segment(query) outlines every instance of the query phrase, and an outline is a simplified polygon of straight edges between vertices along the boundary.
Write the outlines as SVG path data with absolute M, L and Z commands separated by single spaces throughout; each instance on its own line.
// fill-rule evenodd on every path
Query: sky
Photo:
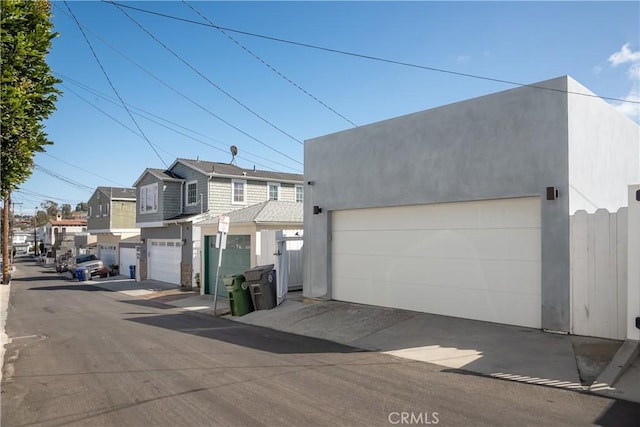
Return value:
M 568 74 L 623 113 L 640 124 L 640 2 L 287 2 L 151 1 L 110 3 L 102 1 L 53 1 L 53 22 L 57 33 L 46 61 L 61 81 L 57 109 L 46 121 L 46 131 L 53 144 L 35 156 L 36 167 L 31 178 L 12 194 L 15 213 L 30 214 L 46 200 L 74 206 L 89 199 L 97 186 L 131 187 L 147 168 L 167 168 L 178 158 L 231 162 L 230 146 L 237 146 L 236 164 L 240 167 L 303 173 L 304 140 L 408 114 Z

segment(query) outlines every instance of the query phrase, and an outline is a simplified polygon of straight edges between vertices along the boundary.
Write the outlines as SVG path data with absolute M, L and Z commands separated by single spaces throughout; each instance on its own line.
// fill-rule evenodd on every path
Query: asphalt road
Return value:
M 28 260 L 19 265 L 12 284 L 6 332 L 13 341 L 7 346 L 2 387 L 1 426 L 236 426 L 389 425 L 634 425 L 640 417 L 638 405 L 577 392 L 486 378 L 432 365 L 364 351 L 316 339 L 289 334 L 182 311 L 172 307 L 69 280 Z

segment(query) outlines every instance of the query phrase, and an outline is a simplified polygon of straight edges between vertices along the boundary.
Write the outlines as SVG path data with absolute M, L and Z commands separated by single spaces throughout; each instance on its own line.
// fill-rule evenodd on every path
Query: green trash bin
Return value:
M 232 316 L 242 316 L 255 310 L 254 309 L 249 288 L 245 281 L 245 276 L 241 274 L 236 275 L 223 276 L 223 281 L 228 293 L 229 304 Z

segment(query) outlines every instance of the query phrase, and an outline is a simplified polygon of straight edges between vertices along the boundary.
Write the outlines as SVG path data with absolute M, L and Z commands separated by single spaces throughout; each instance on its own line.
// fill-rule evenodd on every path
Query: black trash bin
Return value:
M 274 269 L 274 264 L 258 266 L 244 272 L 244 276 L 250 291 L 251 297 L 255 310 L 267 310 L 276 307 L 276 273 Z

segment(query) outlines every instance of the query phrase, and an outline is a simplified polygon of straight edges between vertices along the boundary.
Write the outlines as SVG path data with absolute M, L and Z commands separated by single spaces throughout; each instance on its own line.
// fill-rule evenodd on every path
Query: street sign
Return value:
M 229 216 L 221 215 L 218 219 L 218 232 L 223 233 L 227 233 L 229 232 L 229 228 L 230 220 Z

